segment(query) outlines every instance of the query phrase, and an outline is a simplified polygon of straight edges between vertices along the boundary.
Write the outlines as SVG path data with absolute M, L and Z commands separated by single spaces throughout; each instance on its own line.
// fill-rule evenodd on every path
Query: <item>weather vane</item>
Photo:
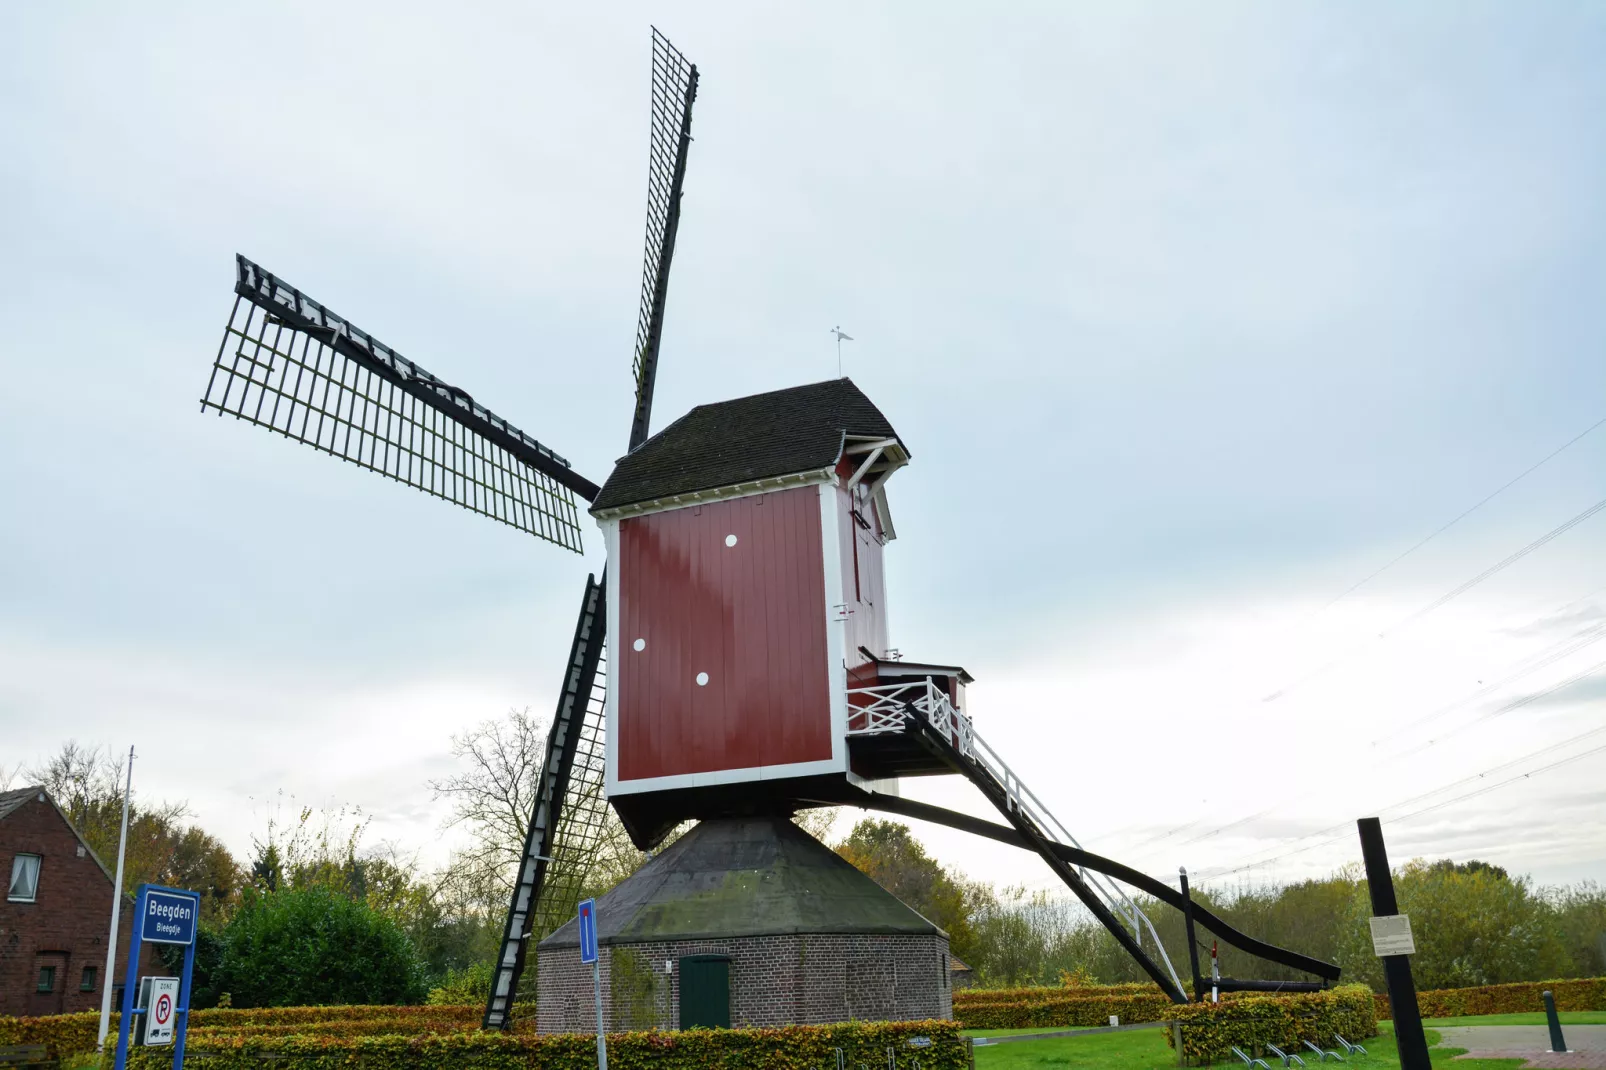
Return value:
M 838 364 L 838 377 L 842 378 L 841 341 L 853 341 L 853 337 L 842 331 L 838 325 L 831 330 L 836 340 L 836 345 Z

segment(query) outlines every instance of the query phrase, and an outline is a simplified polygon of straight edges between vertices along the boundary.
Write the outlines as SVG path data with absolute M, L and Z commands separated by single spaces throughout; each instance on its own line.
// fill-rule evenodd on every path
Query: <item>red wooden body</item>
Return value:
M 655 781 L 636 790 L 761 778 L 768 770 L 831 761 L 842 749 L 833 732 L 826 564 L 822 536 L 821 493 L 840 494 L 834 487 L 806 486 L 624 518 L 618 522 L 616 610 L 610 664 L 614 675 L 611 790 L 630 790 L 630 782 Z

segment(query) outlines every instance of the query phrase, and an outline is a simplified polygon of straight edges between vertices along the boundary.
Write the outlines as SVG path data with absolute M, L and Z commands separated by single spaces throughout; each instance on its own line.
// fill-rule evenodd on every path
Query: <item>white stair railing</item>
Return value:
M 970 718 L 955 708 L 946 692 L 930 680 L 848 689 L 848 736 L 902 732 L 907 709 L 912 708 L 940 733 L 944 734 L 960 753 L 978 764 L 1003 788 L 1009 807 L 1027 817 L 1050 839 L 1082 850 L 1082 845 L 975 730 Z M 1141 948 L 1148 933 L 1178 991 L 1186 991 L 1151 920 L 1121 887 L 1105 875 L 1076 865 L 1079 876 L 1096 891 L 1107 907 L 1128 925 Z

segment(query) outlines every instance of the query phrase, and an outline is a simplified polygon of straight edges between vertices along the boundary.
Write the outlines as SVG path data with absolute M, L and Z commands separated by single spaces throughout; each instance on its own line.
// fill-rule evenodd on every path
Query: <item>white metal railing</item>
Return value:
M 848 689 L 848 736 L 902 732 L 907 709 L 912 708 L 950 741 L 961 754 L 978 764 L 1004 791 L 1009 806 L 1029 819 L 1050 839 L 1083 850 L 1080 843 L 985 741 L 975 733 L 971 719 L 954 707 L 947 693 L 928 678 L 921 681 Z M 1178 990 L 1185 990 L 1153 923 L 1111 877 L 1076 865 L 1079 876 L 1098 893 L 1110 911 L 1127 923 L 1141 948 L 1147 931 Z

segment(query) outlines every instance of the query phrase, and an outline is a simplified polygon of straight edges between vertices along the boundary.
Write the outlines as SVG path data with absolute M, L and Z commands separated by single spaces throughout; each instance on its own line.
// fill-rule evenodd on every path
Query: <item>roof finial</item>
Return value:
M 842 369 L 841 350 L 841 345 L 842 341 L 850 341 L 854 340 L 852 336 L 848 335 L 841 330 L 839 325 L 832 328 L 832 333 L 836 340 L 836 345 L 838 364 L 838 375 L 839 379 L 843 377 Z

